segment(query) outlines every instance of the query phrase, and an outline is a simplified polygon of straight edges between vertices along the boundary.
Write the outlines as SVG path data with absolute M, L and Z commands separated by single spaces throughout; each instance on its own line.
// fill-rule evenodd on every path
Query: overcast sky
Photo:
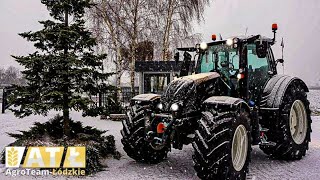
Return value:
M 276 58 L 281 58 L 281 51 L 280 42 L 282 37 L 284 37 L 285 47 L 285 73 L 291 75 L 300 77 L 309 83 L 313 83 L 320 80 L 320 60 L 319 56 L 320 52 L 320 0 L 309 0 L 305 1 L 299 0 L 214 0 L 210 7 L 205 10 L 205 22 L 195 26 L 195 32 L 203 34 L 204 40 L 209 41 L 212 33 L 221 34 L 224 38 L 234 35 L 244 35 L 247 27 L 248 29 L 248 35 L 261 33 L 262 35 L 272 37 L 271 24 L 277 22 L 279 27 L 278 35 L 278 43 L 273 47 Z M 32 44 L 19 37 L 17 33 L 33 30 L 39 30 L 41 27 L 37 21 L 47 19 L 49 14 L 46 9 L 40 2 L 40 0 L 0 0 L 0 20 L 1 24 L 0 29 L 0 67 L 7 67 L 11 65 L 19 66 L 10 56 L 11 54 L 18 55 L 26 55 L 34 51 Z M 282 74 L 282 67 L 280 72 Z

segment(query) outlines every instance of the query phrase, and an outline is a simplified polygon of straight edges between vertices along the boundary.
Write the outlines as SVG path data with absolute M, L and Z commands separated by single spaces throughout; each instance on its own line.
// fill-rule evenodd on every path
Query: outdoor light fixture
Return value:
M 171 110 L 174 111 L 178 111 L 179 107 L 180 106 L 176 103 L 175 103 L 171 105 Z
M 205 50 L 206 50 L 208 46 L 207 43 L 204 42 L 200 44 L 200 49 Z

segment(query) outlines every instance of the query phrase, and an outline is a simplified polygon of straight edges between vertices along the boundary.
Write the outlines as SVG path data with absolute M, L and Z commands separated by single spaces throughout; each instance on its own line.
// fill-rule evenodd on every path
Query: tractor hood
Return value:
M 185 113 L 189 113 L 198 109 L 203 101 L 211 96 L 216 95 L 217 93 L 216 87 L 218 87 L 217 84 L 220 80 L 219 76 L 220 77 L 219 73 L 213 72 L 204 73 L 186 76 L 177 79 L 171 82 L 162 96 L 161 101 L 164 106 L 164 111 L 170 111 L 170 108 L 173 103 L 177 103 L 179 105 L 179 109 Z
M 191 75 L 182 77 L 176 80 L 176 81 L 181 80 L 185 80 L 190 81 L 190 80 L 194 82 L 194 83 L 199 85 L 200 84 L 203 82 L 220 77 L 220 75 L 218 73 L 214 72 L 207 72 L 209 73 L 204 73 Z

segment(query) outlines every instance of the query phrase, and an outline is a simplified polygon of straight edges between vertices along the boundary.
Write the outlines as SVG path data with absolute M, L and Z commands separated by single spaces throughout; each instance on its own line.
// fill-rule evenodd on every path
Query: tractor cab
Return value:
M 213 42 L 197 44 L 195 48 L 179 48 L 177 49 L 184 52 L 184 60 L 181 67 L 181 76 L 186 76 L 191 74 L 195 74 L 211 72 L 216 72 L 220 74 L 221 78 L 228 87 L 228 96 L 237 97 L 247 100 L 247 101 L 258 102 L 259 98 L 256 94 L 260 94 L 268 79 L 277 74 L 276 64 L 279 61 L 275 61 L 271 47 L 275 42 L 276 27 L 273 26 L 274 38 L 267 38 L 260 35 L 245 37 L 241 37 L 241 36 L 229 38 L 226 40 L 222 40 L 216 41 L 216 35 L 212 35 Z M 190 52 L 196 53 L 195 54 L 193 59 L 194 63 L 189 63 L 193 60 Z M 177 53 L 175 58 L 180 57 Z

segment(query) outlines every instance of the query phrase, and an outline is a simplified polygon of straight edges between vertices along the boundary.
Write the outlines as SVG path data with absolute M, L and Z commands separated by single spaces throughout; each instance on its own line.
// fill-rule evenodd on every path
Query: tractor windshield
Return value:
M 236 73 L 239 69 L 239 55 L 238 50 L 224 44 L 220 44 L 220 45 L 209 46 L 207 50 L 203 53 L 201 54 L 200 59 L 200 63 L 198 67 L 198 72 L 200 73 L 211 72 L 216 71 L 222 73 L 226 77 L 230 77 L 231 75 L 235 75 Z

